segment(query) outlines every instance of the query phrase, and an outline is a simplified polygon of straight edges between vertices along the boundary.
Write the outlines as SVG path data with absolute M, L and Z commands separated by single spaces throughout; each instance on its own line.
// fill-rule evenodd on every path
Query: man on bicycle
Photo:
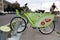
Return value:
M 50 11 L 53 15 L 54 13 L 55 7 L 57 9 L 56 5 L 55 4 L 54 2 L 53 4 L 50 8 Z

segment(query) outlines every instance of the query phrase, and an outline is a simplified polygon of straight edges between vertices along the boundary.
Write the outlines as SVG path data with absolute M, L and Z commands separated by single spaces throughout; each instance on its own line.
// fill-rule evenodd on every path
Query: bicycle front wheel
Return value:
M 13 31 L 17 31 L 15 32 L 20 33 L 22 32 L 26 29 L 26 25 L 27 25 L 25 20 L 23 18 L 19 17 L 15 17 L 11 20 L 10 25 L 12 27 Z
M 49 24 L 49 26 L 44 28 L 40 28 L 39 30 L 41 33 L 46 35 L 52 33 L 54 31 L 55 27 L 53 21 L 50 26 Z
M 27 24 L 28 24 L 28 20 L 29 21 L 27 17 L 25 17 L 27 16 L 23 17 Z

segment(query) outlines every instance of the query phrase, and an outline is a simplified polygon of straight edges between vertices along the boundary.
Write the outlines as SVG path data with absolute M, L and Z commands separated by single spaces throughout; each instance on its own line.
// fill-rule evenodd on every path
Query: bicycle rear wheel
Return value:
M 20 33 L 22 32 L 26 29 L 26 25 L 27 25 L 25 20 L 23 18 L 19 17 L 15 17 L 11 20 L 10 25 L 11 28 L 12 26 L 12 30 L 15 32 Z
M 39 30 L 42 34 L 46 34 L 44 35 L 50 34 L 54 31 L 55 27 L 53 21 L 50 26 L 49 24 L 49 27 L 41 28 Z

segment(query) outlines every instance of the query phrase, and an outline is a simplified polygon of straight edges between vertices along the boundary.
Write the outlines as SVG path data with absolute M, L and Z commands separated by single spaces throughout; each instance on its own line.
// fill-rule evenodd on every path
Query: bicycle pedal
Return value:
M 31 28 L 35 29 L 37 28 L 33 27 Z

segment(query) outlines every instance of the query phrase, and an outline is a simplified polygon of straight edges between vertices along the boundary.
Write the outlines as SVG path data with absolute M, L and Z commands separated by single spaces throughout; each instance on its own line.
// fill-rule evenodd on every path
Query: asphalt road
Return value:
M 55 31 L 52 33 L 48 35 L 44 35 L 39 32 L 38 29 L 34 29 L 30 27 L 28 27 L 22 34 L 20 38 L 22 38 L 19 40 L 60 40 L 60 35 L 55 32 Z
M 48 35 L 44 35 L 39 32 L 38 29 L 35 29 L 31 28 L 29 24 L 27 26 L 29 27 L 27 28 L 26 29 L 22 34 L 21 33 L 20 40 L 60 40 L 60 35 L 56 33 L 57 32 L 56 31 L 60 32 L 60 18 L 57 19 L 59 20 L 55 19 L 57 20 L 56 22 L 56 26 L 55 30 L 57 30 L 52 33 L 53 34 Z M 8 14 L 6 15 L 0 15 L 0 26 L 4 25 L 9 23 L 12 18 L 16 16 L 17 15 L 12 14 Z
M 0 15 L 0 26 L 7 24 L 11 21 L 12 18 L 16 16 L 15 14 L 8 14 L 4 15 Z
M 57 34 L 57 32 L 60 32 L 60 17 L 56 18 L 55 17 L 55 22 L 56 20 L 55 25 L 55 31 L 52 33 L 48 35 L 44 35 L 39 32 L 38 29 L 32 29 L 34 28 L 30 27 L 29 23 L 27 26 L 29 28 L 26 28 L 26 29 L 22 34 L 20 38 L 22 38 L 19 40 L 60 40 L 60 34 Z

